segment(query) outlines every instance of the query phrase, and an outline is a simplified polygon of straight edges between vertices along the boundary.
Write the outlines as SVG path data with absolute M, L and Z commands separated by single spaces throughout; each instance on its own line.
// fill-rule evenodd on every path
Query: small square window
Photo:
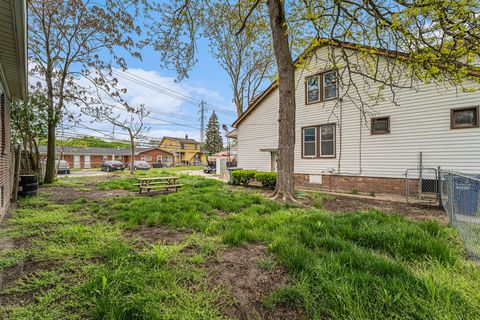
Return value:
M 478 114 L 478 107 L 469 107 L 465 108 L 453 109 L 451 111 L 451 128 L 453 129 L 470 128 L 479 127 Z
M 386 134 L 390 133 L 390 118 L 388 117 L 383 117 L 379 118 L 372 118 L 371 121 L 371 134 L 374 135 L 382 134 Z
M 311 103 L 320 101 L 320 91 L 319 84 L 320 86 L 319 80 L 319 76 L 317 75 L 318 76 L 314 76 L 307 78 L 307 82 L 306 86 L 307 90 L 307 103 Z

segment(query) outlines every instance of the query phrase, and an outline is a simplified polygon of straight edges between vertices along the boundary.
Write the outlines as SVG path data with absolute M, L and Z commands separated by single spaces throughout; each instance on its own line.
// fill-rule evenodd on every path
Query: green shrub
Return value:
M 255 175 L 255 179 L 259 182 L 261 183 L 264 188 L 273 189 L 275 188 L 277 178 L 277 174 L 274 172 L 257 172 Z
M 247 185 L 253 181 L 257 172 L 254 170 L 237 170 L 232 172 L 232 184 L 239 185 Z

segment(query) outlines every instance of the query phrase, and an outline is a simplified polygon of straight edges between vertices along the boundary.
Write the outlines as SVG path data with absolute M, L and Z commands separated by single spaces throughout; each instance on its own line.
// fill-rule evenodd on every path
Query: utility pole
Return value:
M 200 109 L 199 114 L 200 112 L 200 142 L 204 142 L 205 123 L 205 107 L 206 105 L 204 100 L 202 100 L 200 104 Z

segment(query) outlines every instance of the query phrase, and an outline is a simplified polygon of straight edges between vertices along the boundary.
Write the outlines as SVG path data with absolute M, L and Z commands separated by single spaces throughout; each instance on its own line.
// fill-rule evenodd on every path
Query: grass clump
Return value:
M 91 276 L 80 288 L 81 293 L 86 299 L 91 311 L 91 318 L 100 319 L 220 319 L 219 313 L 215 306 L 215 302 L 218 297 L 218 293 L 206 290 L 199 286 L 193 294 L 185 284 L 195 283 L 199 277 L 198 270 L 181 266 L 169 267 L 165 262 L 175 256 L 176 249 L 169 247 L 155 247 L 148 251 L 140 254 L 123 251 L 117 252 L 102 265 L 92 267 L 88 271 Z
M 26 250 L 19 248 L 21 249 L 4 249 L 0 251 L 0 270 L 8 268 L 16 265 L 26 258 L 28 254 Z
M 335 199 L 335 197 L 334 196 L 330 194 L 324 193 L 314 192 L 316 193 L 310 193 L 309 196 L 311 197 L 312 201 L 312 206 L 317 209 L 323 209 L 324 207 L 324 202 L 327 201 L 334 201 Z

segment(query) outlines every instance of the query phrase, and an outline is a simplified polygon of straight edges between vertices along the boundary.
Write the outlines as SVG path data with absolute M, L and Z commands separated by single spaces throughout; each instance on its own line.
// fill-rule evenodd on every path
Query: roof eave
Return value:
M 15 98 L 26 99 L 28 87 L 27 78 L 27 52 L 26 54 L 27 42 L 26 17 L 26 4 L 24 0 L 17 1 L 11 1 L 11 10 L 13 22 L 13 29 L 15 40 L 15 54 L 17 58 L 18 68 L 17 67 L 18 77 L 15 81 L 5 79 L 8 87 L 10 98 Z

